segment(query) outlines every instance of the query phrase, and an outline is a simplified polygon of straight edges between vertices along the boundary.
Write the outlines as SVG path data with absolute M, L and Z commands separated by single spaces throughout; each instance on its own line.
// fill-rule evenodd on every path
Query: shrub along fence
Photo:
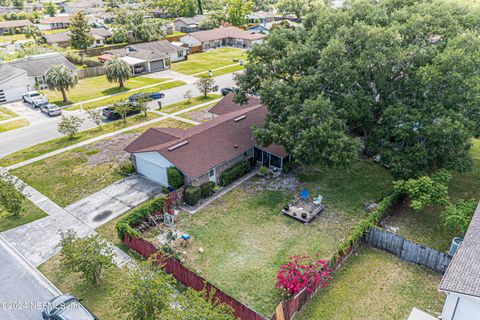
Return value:
M 441 252 L 410 241 L 401 236 L 373 227 L 364 237 L 364 241 L 368 244 L 391 253 L 405 261 L 421 265 L 443 275 L 445 272 L 452 258 L 452 256 L 446 253 Z
M 235 317 L 244 320 L 268 320 L 266 318 L 252 309 L 246 306 L 222 291 L 186 267 L 176 259 L 163 256 L 159 254 L 156 247 L 149 242 L 143 239 L 129 236 L 126 233 L 123 242 L 126 246 L 141 254 L 143 257 L 147 258 L 156 253 L 158 263 L 164 265 L 164 270 L 173 276 L 184 285 L 199 291 L 205 289 L 208 293 L 213 289 L 215 292 L 215 297 L 222 303 L 224 303 L 232 307 Z

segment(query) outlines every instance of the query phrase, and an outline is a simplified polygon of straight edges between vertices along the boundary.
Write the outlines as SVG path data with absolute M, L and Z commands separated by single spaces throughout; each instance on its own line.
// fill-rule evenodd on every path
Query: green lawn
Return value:
M 231 66 L 217 70 L 213 71 L 214 75 L 214 77 L 220 76 L 226 74 L 232 73 L 238 71 L 243 70 L 246 68 L 244 67 L 239 64 L 237 65 Z M 196 77 L 200 77 L 205 78 L 210 77 L 208 70 L 207 72 L 206 72 L 196 75 Z
M 86 78 L 79 81 L 75 87 L 70 90 L 67 94 L 68 99 L 73 103 L 75 103 L 113 94 L 129 90 L 170 80 L 169 78 L 162 79 L 158 79 L 140 76 L 131 78 L 125 83 L 125 87 L 120 88 L 117 83 L 112 83 L 107 80 L 105 76 L 98 76 L 96 77 Z M 64 105 L 61 94 L 60 92 L 51 90 L 44 90 L 43 93 L 47 95 L 50 102 L 60 105 Z
M 129 155 L 122 150 L 142 132 L 148 130 L 146 126 L 86 145 L 33 163 L 10 171 L 11 172 L 48 197 L 60 206 L 64 207 L 86 197 L 120 179 L 124 177 L 118 170 L 121 165 L 130 161 Z M 154 126 L 161 127 L 186 127 L 183 123 L 176 121 L 158 121 Z
M 0 42 L 8 42 L 20 40 L 25 40 L 27 39 L 25 35 L 26 34 L 16 34 L 12 35 L 4 35 L 0 36 Z
M 78 274 L 68 272 L 61 264 L 61 255 L 57 254 L 49 260 L 38 267 L 39 271 L 43 273 L 53 284 L 63 292 L 67 292 L 72 294 L 79 299 L 83 299 L 82 303 L 86 305 L 99 319 L 106 320 L 116 320 L 125 319 L 125 317 L 115 306 L 115 295 L 116 287 L 120 283 L 115 280 L 115 276 L 107 276 L 112 273 L 120 271 L 113 269 L 104 271 L 104 275 L 100 283 L 95 286 L 89 284 L 80 278 Z
M 21 128 L 29 125 L 29 121 L 23 118 L 20 118 L 20 119 L 5 123 L 1 124 L 0 125 L 0 132 L 4 132 Z
M 217 99 L 222 98 L 222 96 L 217 94 L 208 94 L 207 97 L 202 96 L 198 96 L 193 98 L 188 101 L 186 100 L 181 102 L 175 103 L 162 107 L 161 110 L 162 111 L 166 113 L 173 113 L 190 107 L 211 101 Z
M 401 207 L 394 211 L 387 221 L 388 226 L 398 227 L 398 233 L 408 239 L 442 251 L 448 251 L 453 237 L 459 236 L 458 232 L 450 228 L 445 227 L 439 216 L 443 212 L 443 207 L 430 207 L 418 212 L 412 211 L 405 202 Z M 471 155 L 474 161 L 474 165 L 472 170 L 464 173 L 455 173 L 449 185 L 449 194 L 453 203 L 459 199 L 473 199 L 476 201 L 480 201 L 480 139 L 474 139 L 471 151 Z
M 389 253 L 372 248 L 368 249 L 361 247 L 346 263 L 337 273 L 333 275 L 333 280 L 326 289 L 322 289 L 317 295 L 295 319 L 302 320 L 405 320 L 414 307 L 436 316 L 440 315 L 445 299 L 445 295 L 437 290 L 441 277 L 434 273 L 422 267 L 404 262 Z
M 43 30 L 42 33 L 47 35 L 61 33 L 66 32 L 70 29 L 66 28 L 68 29 L 59 29 L 47 30 Z
M 188 56 L 188 60 L 175 63 L 172 64 L 171 69 L 175 71 L 190 75 L 226 66 L 234 64 L 233 59 L 246 60 L 247 58 L 246 50 L 237 48 L 220 48 L 206 52 L 192 54 Z
M 197 117 L 192 117 L 193 113 L 201 112 L 201 111 L 210 109 L 212 107 L 215 105 L 216 105 L 216 103 L 212 103 L 207 105 L 191 111 L 186 113 L 181 114 L 180 116 L 183 118 L 195 121 L 204 122 L 208 121 L 212 119 L 213 119 L 213 115 L 209 113 L 204 113 L 205 115 L 205 117 L 201 119 L 197 119 Z
M 335 252 L 340 241 L 347 233 L 351 226 L 364 216 L 363 203 L 372 199 L 377 199 L 379 195 L 391 188 L 391 180 L 385 170 L 368 162 L 361 162 L 348 171 L 322 169 L 316 176 L 310 176 L 307 182 L 299 181 L 294 186 L 297 192 L 306 187 L 316 185 L 320 186 L 325 200 L 326 210 L 307 226 L 280 213 L 281 209 L 293 196 L 292 192 L 282 191 L 271 191 L 257 177 L 243 184 L 192 216 L 182 214 L 177 224 L 178 228 L 191 234 L 193 239 L 187 249 L 181 248 L 180 251 L 186 251 L 185 262 L 188 266 L 227 293 L 266 316 L 273 314 L 275 307 L 282 299 L 280 292 L 275 287 L 276 273 L 279 267 L 290 255 L 317 254 L 321 257 L 328 258 Z M 282 185 L 283 180 L 279 179 L 269 182 L 273 185 Z M 153 239 L 155 235 L 155 230 L 145 237 Z M 203 255 L 198 252 L 200 246 L 204 251 Z
M 159 85 L 144 89 L 137 90 L 133 92 L 130 92 L 114 96 L 108 97 L 95 101 L 87 103 L 82 104 L 83 109 L 88 110 L 104 106 L 110 105 L 116 102 L 126 100 L 133 94 L 144 92 L 155 92 L 165 90 L 184 85 L 187 84 L 183 81 L 179 80 L 169 82 L 165 83 L 160 83 Z M 67 109 L 72 110 L 79 109 L 81 105 L 76 105 L 74 106 Z
M 0 207 L 0 232 L 31 222 L 46 216 L 46 213 L 44 212 L 27 199 L 26 199 L 23 204 L 22 210 L 18 216 L 11 215 L 9 212 L 3 211 Z
M 51 140 L 16 152 L 6 156 L 0 159 L 0 166 L 6 167 L 56 150 L 62 148 L 66 147 L 85 140 L 130 126 L 157 118 L 160 115 L 153 113 L 149 113 L 147 117 L 144 117 L 143 114 L 128 117 L 126 125 L 121 120 L 108 123 L 102 126 L 102 130 L 94 128 L 79 132 L 74 139 L 70 139 L 67 137 L 63 137 Z
M 5 107 L 0 107 L 0 121 L 6 120 L 17 117 L 19 116 L 14 112 Z

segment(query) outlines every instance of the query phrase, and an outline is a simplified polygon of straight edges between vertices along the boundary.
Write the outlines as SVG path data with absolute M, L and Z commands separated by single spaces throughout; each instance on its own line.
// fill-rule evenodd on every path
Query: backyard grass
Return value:
M 19 226 L 24 224 L 29 223 L 46 216 L 46 213 L 40 209 L 30 201 L 26 199 L 23 204 L 22 210 L 18 216 L 11 215 L 9 212 L 3 211 L 0 207 L 0 232 Z
M 171 79 L 167 78 L 163 79 L 158 79 L 147 77 L 137 76 L 139 77 L 133 77 L 126 82 L 125 87 L 120 88 L 117 83 L 112 83 L 107 80 L 106 76 L 102 75 L 102 76 L 87 78 L 80 80 L 74 88 L 67 92 L 67 96 L 71 103 L 75 103 L 110 95 L 145 86 L 163 82 Z M 43 93 L 47 95 L 50 102 L 59 105 L 64 105 L 60 91 L 48 90 L 44 90 Z
M 167 113 L 173 113 L 193 106 L 208 102 L 213 100 L 222 98 L 222 96 L 217 94 L 208 94 L 206 98 L 203 95 L 192 98 L 190 101 L 185 100 L 181 102 L 171 104 L 161 108 L 161 111 Z
M 192 124 L 174 119 L 164 119 L 166 120 L 161 120 L 157 122 L 144 126 L 134 129 L 128 131 L 125 133 L 142 133 L 149 129 L 150 128 L 156 127 L 165 128 L 175 128 L 186 129 L 192 126 Z
M 307 304 L 306 309 L 296 317 L 300 320 L 405 320 L 414 306 L 437 317 L 441 313 L 445 297 L 437 288 L 441 279 L 437 274 L 422 267 L 404 262 L 390 254 L 376 249 L 361 247 L 333 277 L 333 280 L 326 289 L 321 290 L 316 297 Z
M 6 156 L 0 160 L 0 165 L 5 167 L 54 151 L 58 149 L 66 147 L 88 139 L 121 129 L 159 117 L 159 115 L 154 113 L 148 113 L 147 117 L 145 117 L 141 114 L 133 116 L 127 118 L 127 123 L 125 124 L 120 120 L 104 124 L 101 130 L 94 128 L 82 131 L 77 134 L 74 139 L 70 139 L 67 137 L 63 137 L 51 140 L 16 152 Z
M 175 63 L 172 64 L 171 69 L 178 72 L 190 75 L 199 73 L 222 67 L 234 64 L 233 59 L 246 60 L 247 58 L 246 50 L 237 48 L 218 48 L 210 51 L 188 55 L 188 60 Z
M 64 29 L 59 29 L 47 30 L 43 30 L 42 33 L 47 35 L 52 34 L 54 34 L 66 32 L 70 29 L 66 28 Z
M 118 284 L 114 276 L 105 276 L 106 273 L 119 272 L 118 270 L 112 269 L 108 269 L 104 271 L 104 276 L 99 284 L 95 286 L 88 283 L 79 277 L 79 274 L 67 272 L 61 263 L 61 255 L 57 254 L 49 260 L 38 267 L 39 271 L 43 273 L 53 284 L 63 292 L 67 292 L 72 294 L 79 299 L 83 299 L 82 303 L 86 305 L 99 319 L 106 320 L 114 320 L 125 319 L 125 317 L 115 306 L 115 292 Z
M 20 40 L 25 40 L 27 39 L 25 35 L 26 34 L 22 34 L 18 33 L 19 34 L 9 35 L 4 35 L 0 36 L 0 42 L 8 42 Z
M 429 207 L 421 211 L 416 212 L 409 207 L 406 202 L 396 210 L 392 214 L 386 221 L 387 225 L 398 228 L 397 233 L 413 241 L 433 248 L 442 251 L 448 251 L 453 237 L 460 235 L 452 228 L 445 227 L 440 216 L 443 211 L 442 207 L 435 206 Z M 476 201 L 480 201 L 480 140 L 475 138 L 472 142 L 471 156 L 474 162 L 472 170 L 467 172 L 454 174 L 449 184 L 449 194 L 452 202 L 456 202 L 460 199 L 473 199 Z
M 316 176 L 310 176 L 308 182 L 298 181 L 293 174 L 266 182 L 259 178 L 255 178 L 243 184 L 215 201 L 206 208 L 191 216 L 183 213 L 177 223 L 179 230 L 187 232 L 193 236 L 189 247 L 179 249 L 186 252 L 185 261 L 186 265 L 230 295 L 266 316 L 272 316 L 276 305 L 282 300 L 281 292 L 275 286 L 276 272 L 289 256 L 299 254 L 317 255 L 328 259 L 336 250 L 339 243 L 347 233 L 351 226 L 364 216 L 363 203 L 376 198 L 391 187 L 391 180 L 385 170 L 368 162 L 360 162 L 350 170 L 338 170 L 322 169 Z M 292 187 L 297 193 L 302 189 L 314 185 L 320 185 L 327 209 L 307 226 L 280 213 L 282 208 L 293 196 Z M 156 229 L 144 235 L 154 241 Z M 199 247 L 203 248 L 203 253 L 199 253 Z M 292 186 L 285 189 L 285 185 Z
M 130 92 L 113 96 L 109 96 L 102 99 L 82 104 L 83 109 L 88 110 L 104 106 L 110 105 L 116 102 L 121 101 L 127 100 L 131 95 L 144 92 L 155 92 L 165 90 L 184 85 L 187 84 L 183 81 L 179 80 L 175 80 L 170 82 L 162 83 L 152 87 L 144 89 L 137 90 L 133 92 Z M 67 109 L 72 110 L 79 109 L 80 105 L 78 104 Z
M 0 124 L 0 133 L 21 128 L 29 125 L 29 121 L 23 118 L 20 118 L 20 119 Z
M 0 121 L 6 120 L 17 117 L 19 116 L 14 112 L 5 107 L 0 107 Z
M 226 74 L 232 73 L 238 71 L 243 70 L 246 68 L 245 67 L 239 64 L 237 65 L 231 66 L 220 69 L 213 71 L 214 75 L 214 77 L 220 76 Z M 208 71 L 200 74 L 197 74 L 196 77 L 206 78 L 210 76 Z

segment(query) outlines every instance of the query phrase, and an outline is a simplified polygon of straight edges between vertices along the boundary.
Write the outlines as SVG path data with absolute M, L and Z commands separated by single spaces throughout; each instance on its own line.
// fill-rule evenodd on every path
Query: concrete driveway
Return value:
M 138 175 L 132 175 L 105 188 L 98 192 L 63 209 L 55 206 L 44 206 L 44 210 L 49 216 L 35 221 L 6 231 L 1 234 L 11 245 L 33 265 L 37 266 L 46 261 L 59 251 L 58 244 L 61 238 L 59 232 L 65 232 L 69 229 L 73 229 L 81 237 L 95 233 L 94 229 L 135 207 L 150 198 L 162 192 L 162 186 Z M 118 257 L 118 264 L 123 264 L 122 260 L 128 259 L 128 255 L 118 249 L 116 253 Z M 48 208 L 52 208 L 51 212 L 47 212 Z M 47 198 L 44 202 L 52 201 Z
M 94 229 L 115 218 L 143 202 L 156 195 L 161 194 L 163 187 L 156 183 L 149 180 L 142 176 L 136 174 L 119 181 L 73 204 L 66 207 L 65 210 L 80 220 L 92 229 Z
M 0 236 L 0 260 L 1 264 L 0 281 L 0 318 L 3 320 L 39 320 L 43 319 L 41 313 L 43 305 L 50 300 L 61 293 L 58 289 L 45 278 L 42 274 L 26 261 Z

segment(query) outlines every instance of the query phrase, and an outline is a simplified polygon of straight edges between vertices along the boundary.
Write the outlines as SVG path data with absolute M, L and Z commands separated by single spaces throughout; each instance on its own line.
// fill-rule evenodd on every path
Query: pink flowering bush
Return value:
M 291 295 L 296 294 L 305 289 L 311 292 L 315 290 L 320 284 L 323 288 L 327 286 L 328 282 L 331 278 L 331 270 L 328 266 L 326 261 L 306 256 L 294 256 L 289 258 L 285 264 L 281 266 L 277 274 L 277 283 L 276 287 L 285 290 Z

